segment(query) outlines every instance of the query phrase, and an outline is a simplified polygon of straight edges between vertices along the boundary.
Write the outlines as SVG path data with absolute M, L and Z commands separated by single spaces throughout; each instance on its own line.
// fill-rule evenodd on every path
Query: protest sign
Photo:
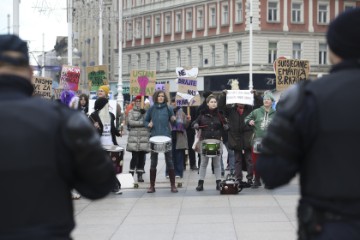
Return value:
M 165 80 L 157 80 L 156 83 L 155 89 L 156 91 L 160 90 L 165 92 L 166 95 L 170 102 L 170 85 L 169 81 Z
M 177 77 L 180 78 L 187 78 L 196 79 L 198 74 L 198 68 L 196 67 L 191 67 L 187 68 L 183 67 L 177 67 L 176 69 Z
M 49 99 L 51 98 L 52 80 L 51 78 L 41 77 L 37 76 L 33 76 L 32 79 L 32 84 L 34 88 L 34 92 L 33 95 L 35 96 L 39 96 L 43 98 Z
M 310 65 L 308 60 L 288 59 L 277 59 L 276 62 L 276 66 L 275 70 L 276 76 L 276 88 L 278 91 L 282 91 L 287 89 L 288 87 L 301 81 L 309 79 Z
M 226 104 L 231 104 L 238 103 L 248 105 L 253 105 L 254 103 L 254 97 L 250 90 L 227 90 L 226 99 Z
M 135 96 L 139 95 L 146 96 L 150 96 L 154 94 L 156 85 L 156 71 L 152 70 L 132 70 L 130 76 L 130 95 L 134 95 Z
M 69 66 L 63 65 L 62 67 L 60 79 L 60 88 L 69 90 L 76 91 L 78 90 L 78 88 L 80 77 L 80 68 L 76 66 Z
M 109 82 L 107 78 L 108 74 L 108 66 L 106 65 L 98 65 L 100 66 L 96 66 L 86 67 L 86 72 L 88 80 L 89 88 L 90 91 L 96 91 L 98 90 L 100 86 L 109 84 Z
M 199 106 L 201 103 L 201 98 L 199 93 L 197 89 L 197 81 L 196 79 L 184 78 L 179 78 L 177 79 L 178 87 L 178 91 L 176 97 L 176 102 L 177 106 Z

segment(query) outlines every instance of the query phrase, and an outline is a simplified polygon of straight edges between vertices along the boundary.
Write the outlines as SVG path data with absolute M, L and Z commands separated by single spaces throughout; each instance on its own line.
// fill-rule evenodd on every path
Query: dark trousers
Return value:
M 331 221 L 324 223 L 322 226 L 322 230 L 320 234 L 313 236 L 312 236 L 307 240 L 339 240 L 337 239 L 346 240 L 356 240 L 360 239 L 360 221 L 336 221 L 330 222 Z
M 194 130 L 190 131 L 191 130 L 187 131 L 188 147 L 188 152 L 190 167 L 196 167 L 196 156 L 195 152 L 192 148 L 194 141 L 194 139 L 195 135 Z
M 174 169 L 174 166 L 172 158 L 172 151 L 169 151 L 164 153 L 165 155 L 166 168 L 169 169 Z M 150 170 L 151 169 L 156 169 L 158 162 L 158 153 L 156 152 L 151 152 L 150 158 L 151 158 Z
M 137 173 L 138 172 L 144 172 L 145 158 L 145 154 L 147 153 L 143 151 L 140 151 L 136 152 L 132 152 L 132 158 L 130 162 L 130 172 L 134 172 L 136 168 Z
M 249 180 L 253 178 L 253 167 L 251 155 L 251 149 L 248 149 L 244 150 L 244 154 L 243 155 L 242 150 L 234 150 L 235 160 L 235 175 L 237 179 L 242 180 L 243 176 L 242 170 L 243 171 L 244 170 L 243 167 L 244 165 L 246 166 L 247 174 L 246 178 Z M 242 162 L 245 161 L 245 164 Z

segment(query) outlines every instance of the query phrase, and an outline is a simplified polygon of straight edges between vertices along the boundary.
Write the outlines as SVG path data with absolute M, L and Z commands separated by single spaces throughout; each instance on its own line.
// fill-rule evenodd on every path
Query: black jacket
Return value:
M 357 111 L 360 85 L 360 63 L 355 61 L 345 61 L 333 67 L 331 74 L 308 84 L 303 87 L 298 86 L 299 90 L 285 96 L 279 103 L 281 106 L 269 127 L 267 134 L 263 141 L 263 153 L 257 161 L 256 168 L 269 188 L 274 188 L 287 183 L 298 173 L 300 173 L 301 195 L 301 201 L 309 203 L 314 206 L 329 211 L 360 218 L 360 189 L 358 185 L 360 178 L 359 172 L 360 166 L 358 150 L 360 146 L 359 136 L 360 130 L 358 119 L 360 115 Z M 293 102 L 290 106 L 286 104 Z
M 31 96 L 33 88 L 28 80 L 17 77 L 2 75 L 0 79 L 0 106 L 2 110 L 0 117 L 0 190 L 1 194 L 0 209 L 0 239 L 12 239 L 47 240 L 56 239 L 61 240 L 70 239 L 70 233 L 74 226 L 73 208 L 70 190 L 74 188 L 83 196 L 92 199 L 98 199 L 108 194 L 114 186 L 115 172 L 111 161 L 101 146 L 99 137 L 84 114 L 57 103 Z
M 201 130 L 201 140 L 206 139 L 216 139 L 221 140 L 224 132 L 228 127 L 226 120 L 224 117 L 223 113 L 217 109 L 217 108 L 212 111 L 211 112 L 207 106 L 205 109 L 201 111 L 199 116 L 197 118 L 193 123 L 192 126 L 194 127 L 195 124 L 198 124 Z

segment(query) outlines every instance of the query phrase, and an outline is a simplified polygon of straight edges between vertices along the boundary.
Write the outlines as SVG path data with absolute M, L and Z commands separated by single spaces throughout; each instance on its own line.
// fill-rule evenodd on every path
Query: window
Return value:
M 135 37 L 136 39 L 140 39 L 142 34 L 141 35 L 142 31 L 142 23 L 141 19 L 137 19 L 139 20 L 136 20 L 136 30 Z
M 350 10 L 351 9 L 356 8 L 356 2 L 345 2 L 344 5 L 344 11 Z
M 322 65 L 327 64 L 327 45 L 324 43 L 320 43 L 319 46 L 319 64 Z
M 186 15 L 186 31 L 192 31 L 193 27 L 193 23 L 192 10 L 191 10 L 187 12 Z
M 181 32 L 182 30 L 182 16 L 181 18 L 182 13 L 180 12 L 178 13 L 176 13 L 176 17 L 175 30 L 177 32 Z
M 215 27 L 216 25 L 216 11 L 215 7 L 211 7 L 210 9 L 209 18 L 209 27 Z
M 150 53 L 146 53 L 146 69 L 149 70 L 150 68 Z
M 125 39 L 130 40 L 132 40 L 133 36 L 132 33 L 133 35 L 132 22 L 128 22 L 127 25 L 127 38 Z
M 228 44 L 224 44 L 223 47 L 223 52 L 224 50 L 223 54 L 224 60 L 224 65 L 228 65 Z
M 292 22 L 295 23 L 299 23 L 303 22 L 303 18 L 302 14 L 303 10 L 302 12 L 303 4 L 300 2 L 293 2 L 292 5 Z
M 158 50 L 156 53 L 156 71 L 160 71 L 160 53 Z
M 227 4 L 224 4 L 222 7 L 222 25 L 226 25 L 229 24 L 229 8 Z
M 268 60 L 268 63 L 272 64 L 277 58 L 277 42 L 269 42 Z
M 183 66 L 181 64 L 181 49 L 177 49 L 177 66 L 179 67 Z
M 190 66 L 191 68 L 192 64 L 192 50 L 190 46 L 188 49 L 188 66 Z
M 210 48 L 211 46 L 211 66 L 215 66 L 215 45 L 211 45 Z
M 242 44 L 243 43 L 239 42 L 237 44 L 237 62 L 239 65 L 242 61 Z
M 160 16 L 156 16 L 155 19 L 155 35 L 158 36 L 160 35 L 160 26 L 161 28 L 160 23 Z
M 199 61 L 198 65 L 199 67 L 203 67 L 203 47 L 201 46 L 199 46 Z
M 166 70 L 169 70 L 170 68 L 170 52 L 168 49 L 166 52 Z
M 204 22 L 203 9 L 198 9 L 197 12 L 197 29 L 203 29 L 204 27 Z
M 277 22 L 278 20 L 278 12 L 279 14 L 278 7 L 278 1 L 269 1 L 268 4 L 268 21 L 271 22 Z
M 146 18 L 145 25 L 145 37 L 150 37 L 151 35 L 151 20 L 150 18 Z
M 328 3 L 319 3 L 318 8 L 318 23 L 320 24 L 324 24 L 328 23 Z
M 166 15 L 165 18 L 165 29 L 164 33 L 166 34 L 170 34 L 171 32 L 171 17 L 170 15 Z
M 141 55 L 139 54 L 137 54 L 137 69 L 141 69 Z
M 236 4 L 236 11 L 235 22 L 237 23 L 241 23 L 243 20 L 243 9 L 242 0 L 241 1 L 237 1 Z
M 293 59 L 301 59 L 301 43 L 293 43 Z
M 142 4 L 142 0 L 136 0 L 136 6 L 141 6 Z
M 127 0 L 127 8 L 131 8 L 132 6 L 132 0 Z
M 131 68 L 131 55 L 128 55 L 128 72 L 130 73 L 132 69 Z

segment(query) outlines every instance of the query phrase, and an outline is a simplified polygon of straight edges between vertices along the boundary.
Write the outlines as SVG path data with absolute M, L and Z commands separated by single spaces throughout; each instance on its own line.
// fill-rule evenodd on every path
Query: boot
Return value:
M 221 180 L 216 180 L 216 190 L 220 190 L 220 184 Z
M 198 186 L 196 188 L 197 191 L 203 191 L 203 188 L 204 180 L 199 180 L 198 182 Z
M 157 169 L 150 169 L 150 187 L 148 189 L 147 193 L 154 193 L 155 191 L 155 185 L 156 175 Z
M 171 186 L 171 192 L 175 193 L 179 192 L 178 191 L 175 185 L 175 173 L 174 169 L 170 169 L 168 170 Z
M 132 176 L 134 176 L 134 170 L 132 169 L 128 171 L 130 172 L 128 173 L 131 173 Z
M 143 177 L 142 179 L 142 174 L 144 173 L 138 172 L 137 175 L 138 182 L 144 182 Z

